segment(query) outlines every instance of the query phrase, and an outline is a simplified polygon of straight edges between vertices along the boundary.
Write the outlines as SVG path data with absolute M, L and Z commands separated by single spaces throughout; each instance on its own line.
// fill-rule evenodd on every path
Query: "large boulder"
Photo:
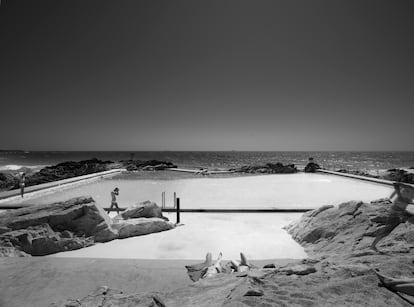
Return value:
M 136 204 L 128 208 L 120 214 L 118 218 L 126 219 L 141 218 L 154 218 L 152 217 L 168 220 L 167 218 L 162 215 L 162 210 L 156 203 L 148 201 L 146 201 L 138 204 Z
M 352 201 L 341 204 L 338 206 L 325 206 L 313 211 L 306 212 L 300 221 L 285 227 L 295 240 L 305 247 L 308 254 L 331 254 L 357 254 L 365 251 L 369 251 L 369 247 L 376 236 L 384 226 L 390 212 L 391 205 L 389 200 L 385 199 L 369 203 L 365 203 L 358 201 Z M 392 231 L 390 235 L 380 242 L 378 246 L 383 252 L 400 252 L 405 253 L 414 247 L 414 215 L 411 221 L 400 225 Z
M 91 197 L 78 197 L 67 201 L 50 204 L 34 205 L 19 209 L 11 210 L 4 214 L 0 215 L 0 246 L 10 247 L 10 244 L 20 250 L 33 255 L 44 255 L 83 247 L 89 245 L 94 242 L 105 242 L 118 237 L 117 232 L 111 228 L 111 220 L 107 215 L 94 201 Z
M 122 220 L 113 224 L 112 227 L 118 231 L 118 235 L 120 239 L 136 236 L 146 235 L 147 234 L 159 232 L 172 229 L 174 228 L 174 224 L 171 223 L 159 218 L 132 218 L 134 219 Z

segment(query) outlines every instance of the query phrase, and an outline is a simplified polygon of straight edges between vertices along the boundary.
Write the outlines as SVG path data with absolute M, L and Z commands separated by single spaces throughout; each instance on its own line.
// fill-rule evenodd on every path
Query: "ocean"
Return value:
M 192 168 L 205 167 L 211 169 L 223 169 L 251 165 L 280 162 L 284 164 L 292 163 L 299 166 L 305 166 L 310 156 L 323 167 L 329 169 L 337 169 L 342 168 L 350 170 L 358 170 L 372 172 L 395 168 L 405 168 L 414 167 L 414 151 L 390 151 L 382 152 L 378 151 L 372 152 L 360 151 L 320 151 L 316 152 L 294 151 L 179 151 L 57 151 L 0 151 L 0 170 L 16 170 L 23 166 L 37 170 L 45 166 L 67 161 L 76 161 L 94 158 L 105 160 L 119 161 L 128 159 L 147 160 L 153 159 L 171 161 L 179 166 Z

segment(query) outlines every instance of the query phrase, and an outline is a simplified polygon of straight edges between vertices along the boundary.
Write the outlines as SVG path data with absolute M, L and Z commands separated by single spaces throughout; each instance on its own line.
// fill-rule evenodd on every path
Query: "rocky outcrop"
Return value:
M 155 160 L 142 161 L 140 160 L 122 160 L 120 162 L 124 168 L 125 168 L 129 171 L 148 170 L 164 170 L 168 168 L 177 168 L 177 165 L 173 164 L 172 162 Z
M 123 219 L 146 218 L 160 218 L 165 220 L 169 220 L 168 219 L 162 215 L 162 210 L 156 203 L 149 201 L 145 201 L 127 208 L 127 209 L 120 214 L 116 217 L 113 219 Z
M 268 163 L 264 165 L 252 166 L 243 166 L 239 168 L 228 170 L 231 171 L 241 173 L 256 173 L 277 174 L 283 174 L 296 173 L 297 169 L 295 165 L 294 164 L 282 165 L 284 164 L 277 162 L 279 163 Z
M 85 160 L 76 162 L 74 161 L 63 162 L 53 166 L 49 166 L 42 169 L 38 172 L 36 172 L 30 175 L 26 176 L 26 186 L 38 185 L 43 183 L 56 181 L 74 177 L 105 171 L 111 168 L 113 161 L 104 161 L 94 158 L 93 159 Z M 18 184 L 13 187 L 18 189 Z
M 174 224 L 168 222 L 162 218 L 161 209 L 154 203 L 146 202 L 141 217 L 138 213 L 130 216 L 128 220 L 117 218 L 115 224 L 109 217 L 94 201 L 91 197 L 79 197 L 64 202 L 42 205 L 35 205 L 10 211 L 0 216 L 0 256 L 24 256 L 31 255 L 38 256 L 82 248 L 98 242 L 106 242 L 111 240 L 143 235 L 168 230 L 174 228 Z M 152 218 L 145 218 L 148 216 L 156 216 Z
M 11 245 L 19 250 L 32 255 L 45 255 L 58 252 L 81 248 L 92 244 L 95 242 L 105 242 L 117 238 L 117 233 L 111 227 L 111 220 L 90 197 L 79 197 L 64 202 L 42 205 L 31 206 L 15 210 L 11 210 L 4 214 L 0 215 L 0 226 L 2 229 L 0 236 L 0 246 L 7 247 Z
M 122 239 L 135 236 L 139 236 L 163 231 L 169 230 L 174 228 L 174 224 L 168 222 L 163 219 L 159 218 L 131 218 L 133 219 L 124 220 L 119 222 L 112 225 L 113 229 L 118 230 L 118 238 Z
M 317 210 L 308 212 L 304 214 L 300 222 L 287 227 L 288 232 L 292 235 L 293 238 L 306 248 L 307 253 L 313 255 L 350 255 L 365 252 L 370 253 L 369 247 L 374 238 L 383 227 L 386 220 L 390 212 L 390 201 L 386 199 L 375 201 L 370 204 L 356 201 L 353 201 L 341 204 L 337 207 L 327 206 Z M 399 226 L 386 238 L 380 243 L 380 249 L 386 252 L 399 253 L 406 253 L 414 249 L 414 215 L 411 221 L 413 223 L 408 222 Z

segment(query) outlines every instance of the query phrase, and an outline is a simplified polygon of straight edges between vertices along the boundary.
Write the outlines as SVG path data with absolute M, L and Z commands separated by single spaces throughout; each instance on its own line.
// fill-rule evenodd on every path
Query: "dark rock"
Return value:
M 275 264 L 271 263 L 272 264 L 267 264 L 262 267 L 266 269 L 267 268 L 276 268 Z
M 120 162 L 124 168 L 125 168 L 129 171 L 146 170 L 164 170 L 168 168 L 177 168 L 177 165 L 173 164 L 172 162 L 155 160 L 142 161 L 140 160 L 122 160 Z
M 305 264 L 298 264 L 296 265 L 289 265 L 280 269 L 279 272 L 281 272 L 287 275 L 306 275 L 317 272 L 314 266 Z
M 297 169 L 295 165 L 294 164 L 282 165 L 284 164 L 277 162 L 279 163 L 267 163 L 266 165 L 250 166 L 243 166 L 239 168 L 233 169 L 228 170 L 230 171 L 244 173 L 258 173 L 279 174 L 283 174 L 296 173 Z
M 94 158 L 93 159 L 85 160 L 77 162 L 71 161 L 60 163 L 56 165 L 43 168 L 38 172 L 31 174 L 26 174 L 26 180 L 25 185 L 29 186 L 66 179 L 70 178 L 104 171 L 111 169 L 113 162 L 111 161 L 104 161 Z M 19 181 L 17 177 L 12 188 L 16 189 L 19 188 Z
M 260 289 L 250 289 L 243 295 L 246 296 L 263 296 L 264 294 L 262 290 Z
M 4 173 L 0 173 L 0 191 L 3 190 L 8 190 L 13 188 L 19 184 L 19 178 L 17 174 L 15 174 L 3 172 Z

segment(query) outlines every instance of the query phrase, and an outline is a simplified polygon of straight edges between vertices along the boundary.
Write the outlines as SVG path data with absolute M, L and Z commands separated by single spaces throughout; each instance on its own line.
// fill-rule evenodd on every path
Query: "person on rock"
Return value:
M 394 190 L 390 197 L 391 201 L 395 197 L 396 197 L 393 201 L 389 215 L 387 219 L 383 228 L 382 227 L 374 240 L 371 245 L 371 247 L 374 251 L 379 252 L 376 246 L 380 241 L 391 233 L 396 227 L 402 223 L 404 223 L 414 216 L 406 210 L 409 204 L 413 204 L 414 194 L 414 190 L 411 186 L 407 186 L 402 183 L 398 182 L 394 184 Z
M 314 158 L 310 157 L 308 163 L 305 167 L 304 171 L 307 172 L 311 173 L 315 173 L 317 169 L 320 169 L 320 166 L 316 163 L 314 162 Z

